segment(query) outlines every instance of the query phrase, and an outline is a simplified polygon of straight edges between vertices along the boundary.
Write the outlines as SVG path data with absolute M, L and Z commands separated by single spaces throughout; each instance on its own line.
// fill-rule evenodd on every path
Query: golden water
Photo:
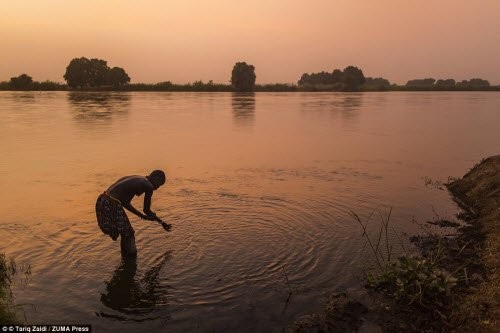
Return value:
M 14 284 L 15 302 L 23 305 L 29 323 L 91 323 L 97 331 L 161 329 L 171 331 L 277 331 L 301 314 L 318 309 L 326 292 L 348 289 L 354 292 L 361 289 L 362 269 L 369 260 L 369 253 L 361 251 L 363 244 L 359 227 L 348 214 L 351 210 L 365 217 L 375 209 L 394 208 L 391 222 L 398 230 L 412 234 L 419 231 L 412 219 L 422 222 L 439 216 L 453 219 L 456 209 L 447 192 L 425 184 L 425 177 L 444 182 L 448 176 L 460 176 L 482 157 L 499 153 L 500 131 L 500 93 L 262 93 L 241 95 L 228 93 L 78 93 L 56 92 L 0 92 L 0 203 L 0 250 L 21 264 L 32 266 L 28 284 Z M 152 208 L 174 227 L 169 234 L 155 223 L 141 221 L 129 214 L 136 232 L 139 255 L 136 263 L 121 264 L 118 244 L 100 232 L 95 221 L 94 203 L 98 195 L 121 175 L 145 174 L 159 167 L 167 172 L 168 183 L 153 194 Z M 141 197 L 132 203 L 141 210 Z

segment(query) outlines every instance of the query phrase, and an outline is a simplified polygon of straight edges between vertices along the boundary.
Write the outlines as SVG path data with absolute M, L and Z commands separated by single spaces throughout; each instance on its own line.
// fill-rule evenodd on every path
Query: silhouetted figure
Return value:
M 121 251 L 123 256 L 136 256 L 137 252 L 135 242 L 135 232 L 123 208 L 125 208 L 142 219 L 159 222 L 168 231 L 171 226 L 164 222 L 151 211 L 151 199 L 153 192 L 165 183 L 166 179 L 164 172 L 160 170 L 156 170 L 147 176 L 140 176 L 136 175 L 123 177 L 117 181 L 98 197 L 96 204 L 96 213 L 98 224 L 103 233 L 110 236 L 115 242 L 120 235 L 121 237 Z M 131 205 L 132 197 L 141 195 L 145 193 L 143 210 L 144 214 L 140 212 Z

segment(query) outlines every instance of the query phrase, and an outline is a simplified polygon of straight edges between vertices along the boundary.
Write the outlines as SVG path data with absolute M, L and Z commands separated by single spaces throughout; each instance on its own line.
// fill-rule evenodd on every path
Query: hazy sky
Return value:
M 408 79 L 424 77 L 466 79 L 477 77 L 488 79 L 493 84 L 500 84 L 500 0 L 255 0 L 251 1 L 235 0 L 144 0 L 140 1 L 112 0 L 0 0 L 0 81 L 25 72 L 35 79 L 62 81 L 65 68 L 71 59 L 80 56 L 101 58 L 108 61 L 108 65 L 124 67 L 134 82 L 155 82 L 168 80 L 179 83 L 191 82 L 196 80 L 228 82 L 234 62 L 245 61 L 256 66 L 257 83 L 282 82 L 296 82 L 304 72 L 330 71 L 352 65 L 361 67 L 366 76 L 382 76 L 395 83 L 405 83 Z

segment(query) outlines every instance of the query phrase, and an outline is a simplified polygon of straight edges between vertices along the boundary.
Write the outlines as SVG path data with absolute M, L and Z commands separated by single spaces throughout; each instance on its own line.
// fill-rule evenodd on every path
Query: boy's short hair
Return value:
M 149 177 L 160 184 L 164 184 L 166 180 L 166 178 L 165 173 L 161 170 L 155 170 L 150 173 Z

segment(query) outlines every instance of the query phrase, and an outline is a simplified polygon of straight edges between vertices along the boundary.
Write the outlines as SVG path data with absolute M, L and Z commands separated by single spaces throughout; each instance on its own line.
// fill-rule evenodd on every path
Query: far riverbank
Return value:
M 61 91 L 84 92 L 186 92 L 236 92 L 234 88 L 229 84 L 224 84 L 198 81 L 193 83 L 181 84 L 172 83 L 168 81 L 154 84 L 136 83 L 129 84 L 118 87 L 109 86 L 93 87 L 89 87 L 81 89 L 73 89 L 65 84 L 56 82 L 46 81 L 44 82 L 34 82 L 32 86 L 28 89 L 12 89 L 7 82 L 0 82 L 0 91 Z M 281 83 L 273 84 L 256 84 L 253 91 L 246 93 L 259 92 L 387 92 L 392 91 L 405 92 L 418 91 L 427 92 L 432 91 L 443 92 L 458 91 L 456 92 L 475 91 L 500 91 L 500 86 L 476 87 L 441 87 L 437 86 L 429 87 L 411 87 L 393 84 L 389 86 L 362 86 L 356 89 L 340 89 L 335 85 L 300 85 Z

